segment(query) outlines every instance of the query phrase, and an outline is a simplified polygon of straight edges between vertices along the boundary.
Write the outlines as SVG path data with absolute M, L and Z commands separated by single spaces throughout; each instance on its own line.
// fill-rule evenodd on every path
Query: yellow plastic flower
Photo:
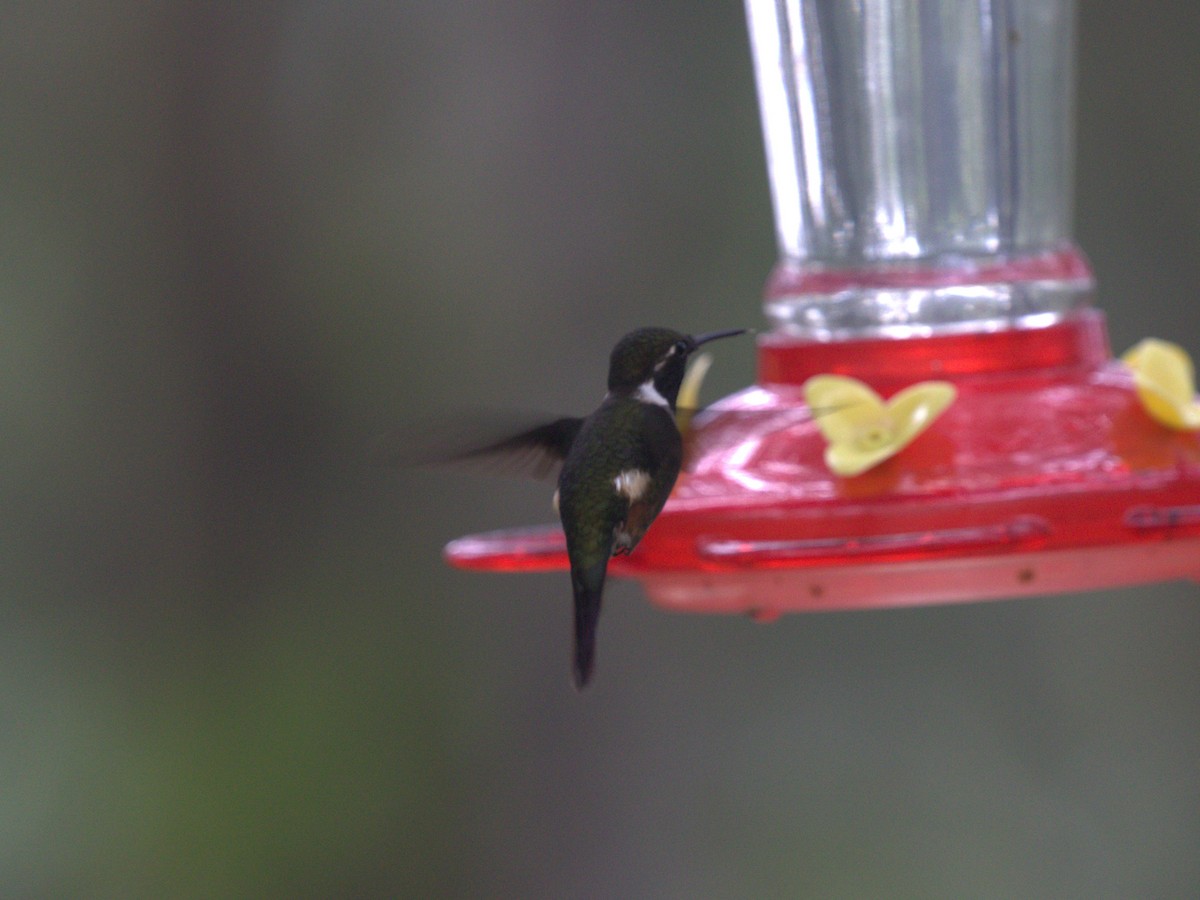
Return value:
M 1183 431 L 1200 430 L 1200 404 L 1196 403 L 1193 364 L 1186 352 L 1179 345 L 1147 337 L 1124 354 L 1121 359 L 1131 369 L 1138 395 L 1143 407 L 1151 417 L 1168 428 Z
M 804 385 L 806 401 L 814 413 L 817 424 L 828 443 L 824 460 L 833 473 L 846 477 L 861 474 L 901 451 L 935 421 L 956 397 L 956 389 L 948 382 L 928 381 L 919 383 L 902 390 L 885 403 L 876 392 L 864 383 L 852 378 L 834 375 L 820 375 L 810 378 Z
M 690 429 L 692 419 L 699 408 L 700 390 L 704 379 L 712 363 L 712 354 L 700 353 L 691 359 L 677 397 L 676 410 L 676 423 L 681 433 L 686 437 Z

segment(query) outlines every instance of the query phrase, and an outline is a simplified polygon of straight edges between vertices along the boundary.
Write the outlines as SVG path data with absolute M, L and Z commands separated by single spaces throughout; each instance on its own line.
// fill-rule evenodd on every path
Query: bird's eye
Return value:
M 680 340 L 675 343 L 672 349 L 677 354 L 682 356 L 687 355 L 689 351 L 689 347 L 687 341 Z

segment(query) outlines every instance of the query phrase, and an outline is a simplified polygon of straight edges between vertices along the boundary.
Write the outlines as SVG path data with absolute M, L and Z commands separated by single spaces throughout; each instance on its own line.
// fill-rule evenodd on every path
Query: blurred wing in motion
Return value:
M 542 480 L 556 479 L 563 462 L 583 422 L 582 418 L 564 417 L 492 443 L 460 453 L 448 461 L 465 463 L 478 462 L 487 471 L 493 474 L 527 476 Z
M 394 467 L 448 466 L 490 475 L 525 477 L 547 480 L 555 479 L 583 421 L 574 417 L 563 417 L 520 430 L 519 417 L 474 416 L 469 418 L 469 424 L 449 427 L 445 423 L 417 424 L 394 431 L 378 442 L 370 457 L 375 464 Z

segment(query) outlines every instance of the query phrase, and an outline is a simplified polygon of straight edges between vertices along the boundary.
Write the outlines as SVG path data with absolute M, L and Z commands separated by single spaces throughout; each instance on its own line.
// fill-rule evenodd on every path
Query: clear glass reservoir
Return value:
M 780 259 L 766 295 L 766 314 L 774 326 L 817 339 L 865 333 L 924 334 L 1026 321 L 1041 322 L 1088 304 L 1092 286 L 1091 272 L 1070 239 L 1071 204 L 1074 5 L 1070 0 L 863 0 L 747 0 L 746 8 L 755 65 Z

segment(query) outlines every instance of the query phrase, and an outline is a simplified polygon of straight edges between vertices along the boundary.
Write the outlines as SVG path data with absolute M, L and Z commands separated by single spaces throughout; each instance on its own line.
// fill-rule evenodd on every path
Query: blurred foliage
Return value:
M 567 686 L 568 591 L 562 578 L 472 576 L 442 567 L 440 546 L 459 533 L 548 519 L 548 489 L 437 472 L 378 472 L 363 463 L 370 441 L 402 421 L 473 406 L 571 412 L 598 398 L 608 346 L 629 327 L 653 323 L 694 330 L 757 324 L 759 288 L 773 260 L 772 231 L 742 11 L 738 3 L 609 4 L 548 0 L 148 5 L 60 1 L 7 6 L 0 40 L 3 188 L 0 194 L 0 492 L 0 894 L 7 897 L 585 896 L 1060 897 L 1194 896 L 1200 884 L 1198 589 L 1192 584 L 981 606 L 786 618 L 772 626 L 658 613 L 627 583 L 610 592 L 596 689 L 579 698 Z M 1128 3 L 1081 3 L 1078 237 L 1095 262 L 1117 351 L 1150 333 L 1197 350 L 1199 7 L 1177 0 L 1132 23 Z M 753 379 L 752 347 L 723 347 L 705 390 L 716 397 Z

